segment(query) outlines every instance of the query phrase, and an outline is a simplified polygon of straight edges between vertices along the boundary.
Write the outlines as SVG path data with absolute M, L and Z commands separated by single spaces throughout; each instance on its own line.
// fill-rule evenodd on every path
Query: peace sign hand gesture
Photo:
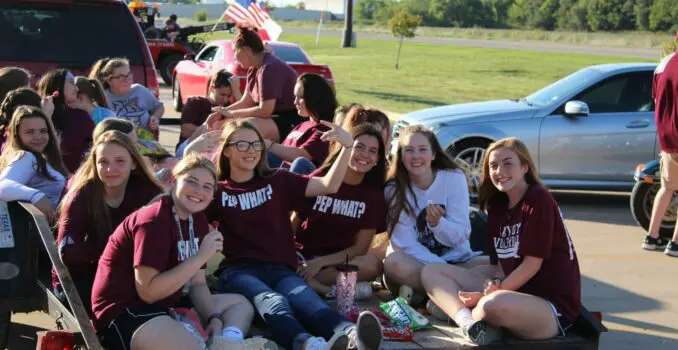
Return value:
M 338 125 L 332 123 L 327 121 L 319 121 L 324 125 L 331 129 L 321 135 L 321 140 L 326 141 L 335 141 L 340 143 L 343 147 L 348 148 L 352 147 L 353 143 L 353 138 L 348 132 Z

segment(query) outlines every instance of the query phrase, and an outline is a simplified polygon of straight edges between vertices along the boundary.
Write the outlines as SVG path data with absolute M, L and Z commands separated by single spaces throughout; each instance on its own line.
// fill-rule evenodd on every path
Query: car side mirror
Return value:
M 565 104 L 564 113 L 566 116 L 573 117 L 585 117 L 589 115 L 589 107 L 585 102 L 579 101 L 573 100 L 575 101 L 570 101 Z
M 195 55 L 191 54 L 185 54 L 184 56 L 184 60 L 188 60 L 193 61 L 195 60 Z

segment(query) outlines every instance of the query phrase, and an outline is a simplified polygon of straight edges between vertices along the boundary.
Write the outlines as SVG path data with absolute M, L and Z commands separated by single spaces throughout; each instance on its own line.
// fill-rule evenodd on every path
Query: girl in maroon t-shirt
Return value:
M 295 69 L 285 62 L 266 50 L 260 37 L 255 31 L 241 26 L 236 32 L 233 42 L 234 55 L 239 64 L 247 70 L 246 85 L 243 97 L 237 102 L 227 107 L 216 107 L 214 111 L 220 112 L 223 118 L 247 118 L 263 135 L 265 139 L 277 142 L 286 138 L 290 131 L 304 119 L 297 114 L 294 103 L 294 88 L 298 75 Z
M 308 174 L 325 161 L 329 148 L 329 143 L 321 140 L 321 134 L 329 129 L 319 121 L 323 120 L 331 122 L 337 103 L 334 91 L 323 77 L 315 74 L 303 74 L 298 79 L 294 88 L 295 104 L 298 115 L 309 119 L 296 126 L 280 144 L 267 140 L 268 158 L 269 166 L 273 168 L 283 167 L 288 168 L 293 172 L 300 174 Z
M 480 208 L 488 210 L 488 220 L 491 266 L 480 266 L 469 270 L 449 265 L 427 265 L 422 272 L 422 281 L 432 300 L 463 329 L 466 335 L 475 343 L 483 345 L 498 339 L 497 327 L 503 327 L 519 337 L 532 340 L 545 339 L 563 335 L 576 319 L 581 309 L 581 284 L 577 257 L 557 204 L 550 194 L 542 185 L 527 147 L 514 137 L 496 141 L 487 149 L 479 192 Z
M 375 235 L 385 224 L 385 203 L 383 193 L 383 186 L 386 170 L 386 164 L 380 132 L 371 125 L 363 124 L 353 130 L 354 145 L 346 174 L 337 193 L 308 199 L 304 211 L 299 213 L 299 219 L 292 222 L 302 221 L 296 233 L 296 240 L 302 247 L 301 252 L 306 259 L 305 263 L 299 270 L 300 274 L 316 292 L 329 297 L 336 295 L 335 284 L 337 271 L 333 266 L 340 264 L 348 258 L 351 264 L 358 266 L 358 282 L 356 286 L 356 299 L 370 298 L 372 294 L 371 281 L 381 273 L 381 260 L 375 256 L 367 253 Z M 316 171 L 310 176 L 323 176 L 338 157 L 337 151 Z
M 91 309 L 91 289 L 100 255 L 103 251 L 109 236 L 125 217 L 145 205 L 163 191 L 149 167 L 128 136 L 118 131 L 108 131 L 99 136 L 92 148 L 87 159 L 70 181 L 67 192 L 60 205 L 59 222 L 57 242 L 61 259 L 69 270 L 86 309 Z M 52 270 L 52 281 L 56 294 L 66 302 L 55 270 Z
M 52 121 L 59 137 L 61 141 L 60 146 L 64 162 L 69 171 L 73 173 L 77 170 L 90 147 L 92 143 L 92 135 L 95 125 L 92 119 L 86 111 L 69 107 L 70 104 L 77 103 L 78 91 L 74 81 L 74 77 L 72 73 L 63 69 L 59 69 L 49 72 L 42 76 L 38 84 L 38 91 L 43 98 L 53 96 L 54 111 L 52 115 Z M 58 95 L 54 96 L 55 91 Z
M 322 135 L 322 140 L 339 142 L 343 147 L 334 163 L 323 177 L 306 177 L 283 170 L 270 170 L 267 165 L 264 139 L 253 125 L 245 121 L 230 121 L 224 128 L 218 163 L 219 181 L 215 198 L 207 212 L 209 219 L 218 221 L 226 242 L 223 253 L 225 258 L 220 265 L 220 291 L 241 294 L 253 303 L 258 312 L 264 319 L 276 342 L 288 349 L 306 349 L 310 350 L 346 349 L 350 342 L 359 342 L 369 349 L 377 349 L 381 342 L 380 324 L 373 314 L 366 313 L 359 318 L 358 327 L 332 309 L 296 274 L 297 262 L 294 235 L 289 217 L 290 212 L 304 210 L 306 198 L 336 193 L 345 175 L 353 141 L 352 136 L 336 125 L 322 121 L 330 130 Z M 310 331 L 323 337 L 312 337 Z
M 109 239 L 99 262 L 92 293 L 94 324 L 106 347 L 114 349 L 201 349 L 199 342 L 182 324 L 175 319 L 173 309 L 179 307 L 193 307 L 200 317 L 209 336 L 219 344 L 219 348 L 240 349 L 266 342 L 262 340 L 243 341 L 243 336 L 247 331 L 254 315 L 252 307 L 241 295 L 211 295 L 207 286 L 204 269 L 207 262 L 223 249 L 223 237 L 219 231 L 209 232 L 207 220 L 202 212 L 212 200 L 216 183 L 216 170 L 212 162 L 205 158 L 189 155 L 181 160 L 173 170 L 176 183 L 170 193 L 129 215 L 116 229 Z

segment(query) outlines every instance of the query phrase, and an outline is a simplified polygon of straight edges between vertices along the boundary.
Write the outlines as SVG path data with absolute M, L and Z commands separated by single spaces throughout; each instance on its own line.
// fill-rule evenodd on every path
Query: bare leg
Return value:
M 458 311 L 467 307 L 461 301 L 458 296 L 459 291 L 473 292 L 474 291 L 482 291 L 484 281 L 489 277 L 486 273 L 488 269 L 484 266 L 479 266 L 475 268 L 471 269 L 445 264 L 429 264 L 424 267 L 421 274 L 421 279 L 424 287 L 432 301 L 450 317 L 454 318 Z
M 489 256 L 485 255 L 480 255 L 482 256 L 477 256 L 463 263 L 457 264 L 455 265 L 457 266 L 469 269 L 478 266 L 486 265 L 490 265 L 490 261 Z
M 152 319 L 141 326 L 133 335 L 131 341 L 131 350 L 138 350 L 172 349 L 180 350 L 199 350 L 200 347 L 197 341 L 180 323 L 167 316 L 160 316 Z
M 654 201 L 648 233 L 651 237 L 655 238 L 659 238 L 659 232 L 662 220 L 667 210 L 674 193 L 673 191 L 669 190 L 662 186 L 657 193 Z M 676 238 L 674 233 L 674 239 Z M 678 231 L 674 232 L 678 233 Z
M 280 142 L 280 135 L 277 126 L 272 118 L 261 118 L 256 117 L 252 118 L 246 118 L 245 120 L 253 124 L 262 135 L 266 139 L 275 142 Z
M 254 317 L 254 309 L 250 302 L 243 296 L 238 294 L 218 294 L 212 296 L 215 307 L 222 313 L 223 327 L 235 327 L 242 331 L 243 335 L 247 334 L 250 326 Z M 204 323 L 207 320 L 203 320 Z
M 406 254 L 398 252 L 394 252 L 387 256 L 384 262 L 384 273 L 387 278 L 400 285 L 407 285 L 419 291 L 424 291 L 420 276 L 424 265 L 414 258 Z
M 359 281 L 370 281 L 375 279 L 382 271 L 382 264 L 377 257 L 367 254 L 368 255 L 358 256 L 348 262 L 359 267 L 357 279 Z M 327 268 L 322 270 L 315 276 L 315 280 L 325 285 L 331 285 L 335 284 L 336 278 L 338 271 L 334 268 Z
M 500 290 L 482 298 L 472 313 L 475 320 L 483 320 L 497 327 L 504 327 L 520 338 L 531 340 L 549 339 L 557 336 L 560 332 L 556 317 L 550 305 L 543 299 L 531 295 L 509 291 Z

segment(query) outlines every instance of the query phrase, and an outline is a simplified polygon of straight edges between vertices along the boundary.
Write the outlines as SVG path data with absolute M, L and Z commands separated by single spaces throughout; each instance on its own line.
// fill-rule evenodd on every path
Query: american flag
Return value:
M 256 0 L 233 0 L 224 13 L 225 17 L 235 23 L 246 23 L 257 28 L 262 28 L 266 22 L 272 18 L 266 9 L 264 3 Z

